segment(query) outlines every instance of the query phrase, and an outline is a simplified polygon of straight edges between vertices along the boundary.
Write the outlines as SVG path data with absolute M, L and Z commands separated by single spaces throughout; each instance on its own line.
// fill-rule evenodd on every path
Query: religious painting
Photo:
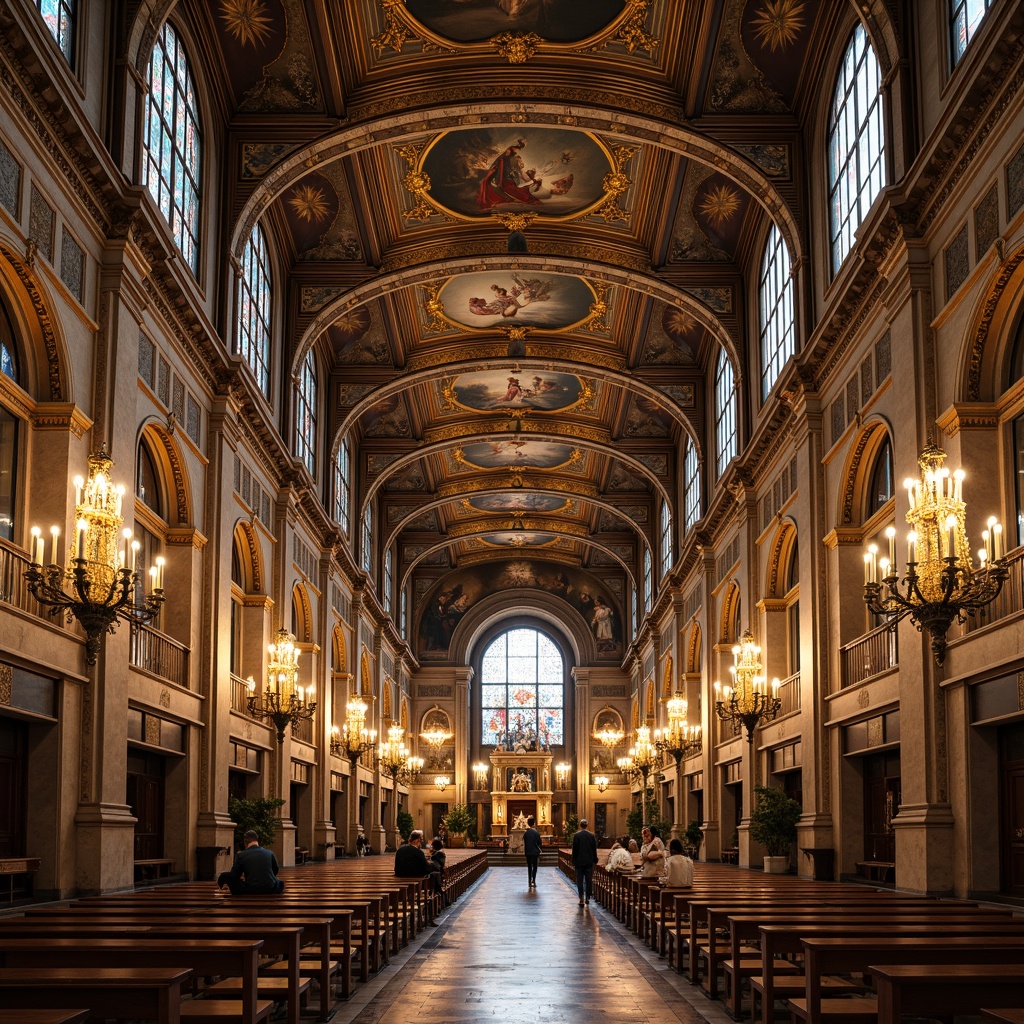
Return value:
M 461 375 L 445 388 L 445 393 L 456 406 L 474 411 L 487 412 L 497 409 L 522 409 L 534 411 L 557 411 L 571 408 L 591 391 L 582 379 L 574 375 L 551 371 L 523 372 L 514 370 L 491 370 Z
M 453 635 L 466 612 L 479 600 L 507 590 L 539 590 L 560 599 L 584 619 L 593 636 L 599 659 L 621 657 L 623 649 L 623 620 L 610 587 L 584 570 L 571 566 L 524 558 L 514 560 L 467 567 L 455 571 L 433 585 L 419 610 L 419 655 L 428 660 L 446 659 Z
M 525 491 L 508 491 L 475 496 L 464 500 L 464 507 L 469 510 L 497 514 L 508 514 L 518 512 L 550 513 L 566 511 L 571 504 L 571 500 L 555 495 L 547 495 Z
M 569 129 L 537 128 L 518 129 L 481 127 L 447 132 L 439 136 L 424 153 L 419 167 L 430 179 L 428 201 L 455 217 L 490 217 L 493 212 L 529 212 L 544 217 L 562 218 L 582 215 L 605 200 L 605 177 L 617 170 L 615 159 L 593 135 Z
M 484 543 L 499 547 L 508 548 L 541 547 L 552 543 L 557 540 L 559 535 L 547 532 L 527 530 L 510 530 L 488 534 L 482 538 Z
M 455 450 L 453 457 L 456 462 L 472 468 L 487 469 L 525 468 L 540 470 L 552 470 L 566 467 L 580 461 L 582 454 L 579 449 L 571 445 L 542 441 L 513 439 L 491 442 L 473 442 Z
M 436 35 L 456 43 L 482 42 L 504 32 L 534 33 L 545 41 L 570 43 L 581 41 L 605 29 L 623 10 L 626 0 L 586 0 L 585 4 L 577 0 L 406 0 L 406 8 L 414 18 Z
M 492 271 L 463 274 L 447 280 L 438 291 L 438 298 L 443 303 L 445 319 L 469 329 L 477 330 L 504 326 L 526 326 L 552 330 L 565 330 L 584 324 L 591 316 L 591 307 L 599 298 L 592 286 L 580 277 L 526 270 L 520 271 Z
M 528 767 L 509 767 L 505 769 L 506 776 L 504 789 L 508 792 L 536 792 L 536 769 Z

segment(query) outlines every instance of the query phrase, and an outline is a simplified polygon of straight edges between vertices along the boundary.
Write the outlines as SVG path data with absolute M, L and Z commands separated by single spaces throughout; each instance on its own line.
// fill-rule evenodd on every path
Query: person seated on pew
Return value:
M 443 889 L 443 882 L 446 863 L 446 855 L 443 848 L 443 841 L 436 836 L 431 842 L 431 853 L 427 863 L 432 867 L 431 877 L 435 891 L 443 897 L 445 907 L 449 907 L 449 900 Z
M 692 859 L 685 856 L 682 841 L 674 837 L 669 843 L 669 856 L 665 862 L 665 870 L 660 880 L 660 884 L 665 887 L 677 888 L 693 886 L 694 869 Z
M 245 848 L 237 853 L 231 871 L 220 873 L 217 884 L 219 888 L 228 887 L 233 895 L 266 894 L 281 894 L 284 890 L 284 883 L 276 877 L 280 867 L 272 851 L 259 845 L 257 832 L 249 830 L 244 833 Z
M 658 834 L 656 826 L 644 826 L 642 830 L 643 844 L 640 849 L 641 860 L 640 877 L 656 878 L 661 874 L 665 853 L 665 847 Z
M 396 877 L 405 878 L 419 878 L 435 873 L 435 869 L 428 861 L 422 847 L 424 837 L 421 830 L 414 830 L 410 835 L 409 841 L 400 845 L 395 854 L 394 871 Z
M 615 873 L 632 874 L 634 870 L 634 865 L 632 855 L 617 840 L 612 847 L 605 865 L 605 870 L 609 873 Z

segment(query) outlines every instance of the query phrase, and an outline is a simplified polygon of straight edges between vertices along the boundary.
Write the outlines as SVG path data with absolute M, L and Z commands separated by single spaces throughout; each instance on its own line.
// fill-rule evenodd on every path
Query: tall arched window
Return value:
M 17 383 L 20 383 L 16 355 L 13 347 L 9 346 L 4 340 L 0 339 L 0 373 L 2 373 Z
M 171 25 L 166 23 L 155 43 L 151 62 L 145 113 L 142 182 L 149 190 L 170 227 L 176 244 L 194 273 L 198 267 L 198 242 L 200 206 L 200 137 L 196 93 L 185 50 Z
M 35 5 L 42 15 L 43 21 L 69 63 L 73 63 L 74 32 L 76 8 L 76 0 L 35 0 Z
M 345 533 L 349 532 L 351 524 L 351 459 L 349 443 L 347 437 L 339 445 L 335 456 L 333 478 L 333 507 L 334 519 Z
M 368 573 L 372 574 L 373 558 L 373 532 L 372 528 L 373 512 L 373 505 L 368 505 L 364 512 L 361 522 L 361 560 L 362 568 Z
M 893 467 L 891 441 L 886 436 L 873 462 L 867 498 L 866 518 L 871 516 L 889 501 L 893 496 Z
M 312 475 L 316 476 L 316 430 L 317 390 L 315 358 L 311 349 L 304 360 L 296 391 L 295 440 L 295 452 Z
M 382 601 L 385 612 L 390 613 L 392 605 L 393 571 L 392 551 L 389 547 L 384 553 L 382 586 L 383 590 Z
M 236 333 L 236 349 L 252 370 L 261 392 L 269 398 L 269 373 L 271 326 L 271 282 L 267 246 L 261 226 L 255 225 L 243 252 L 241 272 L 238 285 Z
M 650 549 L 645 547 L 643 559 L 643 614 L 649 612 L 653 604 L 653 572 L 652 559 Z
M 687 437 L 683 463 L 684 483 L 684 526 L 686 530 L 695 526 L 700 517 L 701 511 L 700 502 L 701 486 L 699 466 L 696 447 L 692 439 Z
M 0 538 L 13 541 L 15 523 L 16 501 L 15 491 L 17 462 L 19 420 L 0 405 Z M 0 373 L 20 384 L 17 356 L 13 342 L 10 338 L 10 326 L 2 309 L 0 309 L 0 329 L 7 337 L 0 335 Z
M 485 746 L 521 741 L 528 745 L 533 742 L 538 745 L 559 746 L 564 743 L 564 663 L 560 650 L 550 638 L 536 629 L 522 627 L 509 630 L 495 638 L 484 651 L 481 667 L 481 743 Z
M 786 363 L 793 355 L 795 350 L 793 294 L 790 260 L 787 247 L 777 227 L 773 223 L 762 261 L 759 290 L 760 336 L 762 387 L 762 399 L 766 399 Z
M 671 569 L 673 562 L 672 527 L 671 509 L 667 501 L 663 501 L 661 510 L 660 549 L 660 570 L 662 577 Z
M 954 66 L 961 59 L 969 43 L 976 33 L 989 8 L 994 4 L 995 0 L 952 0 L 950 8 L 952 55 Z
M 737 454 L 736 422 L 737 418 L 735 386 L 732 365 L 724 349 L 719 352 L 715 375 L 716 460 L 717 473 L 721 476 L 730 462 Z
M 833 273 L 837 272 L 853 244 L 855 234 L 885 180 L 884 128 L 879 66 L 863 26 L 858 24 L 853 32 L 842 61 L 835 89 L 829 123 L 829 182 L 830 226 Z

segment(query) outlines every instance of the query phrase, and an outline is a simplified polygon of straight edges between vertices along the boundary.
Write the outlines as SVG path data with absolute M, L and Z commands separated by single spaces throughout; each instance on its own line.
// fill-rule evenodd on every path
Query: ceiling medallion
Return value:
M 536 53 L 538 46 L 542 40 L 536 33 L 517 33 L 508 31 L 501 33 L 490 40 L 491 44 L 498 53 L 507 59 L 510 64 L 523 64 Z

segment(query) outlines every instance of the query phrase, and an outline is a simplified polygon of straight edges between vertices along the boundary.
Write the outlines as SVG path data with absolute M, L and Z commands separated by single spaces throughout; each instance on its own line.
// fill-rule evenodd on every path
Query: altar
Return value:
M 537 829 L 544 835 L 552 835 L 552 753 L 543 750 L 517 751 L 496 750 L 490 755 L 491 767 L 491 812 L 492 827 L 490 839 L 510 838 L 509 851 L 514 852 L 513 843 L 518 842 L 520 849 L 527 818 L 534 817 Z M 510 827 L 521 821 L 522 829 Z

